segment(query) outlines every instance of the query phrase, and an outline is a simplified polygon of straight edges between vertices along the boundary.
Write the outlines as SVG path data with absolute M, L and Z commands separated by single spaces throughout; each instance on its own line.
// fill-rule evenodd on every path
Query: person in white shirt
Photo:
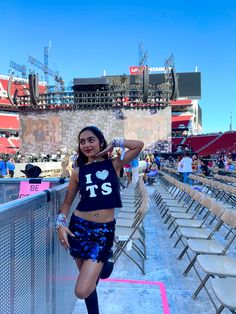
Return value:
M 184 157 L 182 158 L 181 163 L 182 167 L 183 181 L 184 183 L 188 183 L 191 184 L 191 178 L 190 180 L 189 176 L 192 172 L 192 164 L 193 162 L 191 157 L 189 157 L 189 153 L 187 152 L 186 152 Z

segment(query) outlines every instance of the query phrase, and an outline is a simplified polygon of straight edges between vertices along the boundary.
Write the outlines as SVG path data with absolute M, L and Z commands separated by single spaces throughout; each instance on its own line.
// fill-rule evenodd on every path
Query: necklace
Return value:
M 100 162 L 105 160 L 103 159 L 94 159 L 96 160 L 89 161 L 87 164 L 95 163 Z

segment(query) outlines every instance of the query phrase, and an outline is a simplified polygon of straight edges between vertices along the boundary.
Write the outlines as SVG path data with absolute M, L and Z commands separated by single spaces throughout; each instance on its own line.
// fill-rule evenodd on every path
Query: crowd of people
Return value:
M 8 175 L 11 178 L 15 177 L 14 176 L 15 166 L 15 162 L 14 158 L 10 157 L 7 161 L 0 155 L 0 178 L 2 178 Z
M 191 183 L 189 178 L 189 174 L 193 173 L 200 173 L 207 177 L 211 175 L 212 171 L 212 169 L 217 167 L 219 170 L 226 171 L 231 171 L 235 170 L 235 167 L 233 163 L 232 156 L 229 154 L 220 154 L 211 159 L 203 158 L 200 157 L 195 154 L 191 156 L 187 151 L 184 155 L 180 155 L 178 156 L 177 165 L 177 170 L 180 175 L 181 178 L 184 183 Z
M 137 182 L 140 175 L 142 175 L 144 182 L 147 183 L 153 182 L 152 178 L 157 176 L 158 170 L 160 169 L 161 161 L 164 163 L 177 164 L 177 168 L 184 183 L 188 181 L 189 173 L 201 173 L 206 176 L 210 176 L 212 168 L 216 167 L 222 172 L 235 170 L 235 166 L 230 154 L 219 153 L 218 155 L 207 158 L 202 158 L 185 150 L 185 153 L 178 155 L 177 160 L 175 159 L 174 155 L 168 158 L 162 157 L 150 153 L 142 154 L 123 166 L 120 173 L 120 178 L 121 188 L 125 188 L 128 184 Z M 62 151 L 58 151 L 57 154 L 53 155 L 48 154 L 44 156 L 43 155 L 35 156 L 29 156 L 23 157 L 19 154 L 15 155 L 0 155 L 0 178 L 7 177 L 14 178 L 16 163 L 28 163 L 33 164 L 36 162 L 43 162 L 60 161 L 62 169 L 62 177 L 71 177 L 72 169 L 78 166 L 77 165 L 78 151 L 72 151 L 68 152 Z M 121 151 L 118 149 L 113 151 L 113 158 L 121 154 Z
M 77 156 L 77 152 L 64 149 L 59 151 L 55 154 L 50 154 L 28 155 L 24 156 L 19 153 L 13 155 L 5 154 L 0 154 L 0 178 L 13 178 L 15 174 L 16 164 L 22 163 L 25 164 L 34 164 L 40 162 L 61 162 L 61 167 L 62 177 L 70 177 L 73 168 L 76 163 Z

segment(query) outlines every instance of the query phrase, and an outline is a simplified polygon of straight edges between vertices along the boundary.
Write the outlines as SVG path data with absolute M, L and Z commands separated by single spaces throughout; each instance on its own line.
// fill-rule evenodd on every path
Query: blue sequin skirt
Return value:
M 74 237 L 68 236 L 68 239 L 70 247 L 70 253 L 72 257 L 77 258 L 87 259 L 91 259 L 98 262 L 102 261 L 103 263 L 107 261 L 109 257 L 113 243 L 115 231 L 115 220 L 107 223 L 98 223 L 86 220 L 73 214 L 72 214 L 69 226 L 70 231 L 76 236 Z

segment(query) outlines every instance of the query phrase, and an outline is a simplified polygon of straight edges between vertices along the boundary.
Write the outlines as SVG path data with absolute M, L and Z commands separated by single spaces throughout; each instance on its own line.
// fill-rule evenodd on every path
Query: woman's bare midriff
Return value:
M 81 211 L 77 210 L 74 211 L 74 215 L 87 220 L 90 221 L 100 223 L 106 223 L 114 220 L 114 209 L 100 209 L 98 210 L 97 210 L 86 212 Z

